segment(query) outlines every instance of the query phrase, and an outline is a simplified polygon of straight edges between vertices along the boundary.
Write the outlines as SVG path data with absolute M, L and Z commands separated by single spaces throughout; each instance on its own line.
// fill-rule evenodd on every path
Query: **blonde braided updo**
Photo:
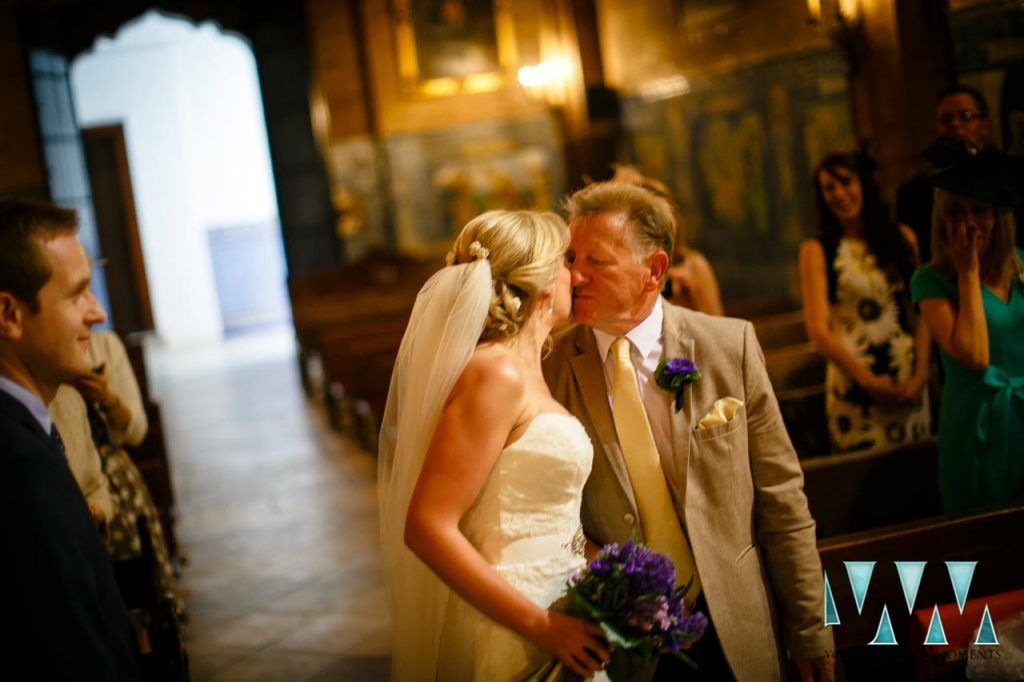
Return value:
M 495 210 L 484 213 L 467 223 L 458 236 L 447 260 L 448 265 L 471 262 L 484 257 L 489 261 L 492 279 L 492 300 L 481 341 L 499 340 L 516 335 L 535 310 L 541 296 L 551 290 L 564 259 L 568 243 L 568 230 L 564 221 L 556 214 L 548 212 Z

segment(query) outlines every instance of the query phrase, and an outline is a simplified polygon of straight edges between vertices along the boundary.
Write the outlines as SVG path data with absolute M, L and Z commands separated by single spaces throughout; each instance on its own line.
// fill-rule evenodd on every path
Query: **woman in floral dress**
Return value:
M 115 505 L 114 516 L 107 521 L 107 547 L 113 560 L 130 560 L 141 556 L 142 548 L 137 521 L 140 515 L 147 520 L 156 561 L 157 579 L 163 597 L 173 598 L 178 614 L 183 613 L 184 604 L 178 592 L 173 569 L 158 511 L 142 475 L 124 447 L 141 445 L 148 429 L 148 422 L 140 389 L 125 348 L 119 337 L 113 332 L 95 331 L 90 335 L 89 356 L 94 368 L 93 373 L 78 379 L 74 385 L 86 402 L 91 432 Z
M 873 177 L 874 164 L 860 154 L 833 154 L 826 157 L 814 173 L 815 193 L 819 219 L 819 235 L 801 245 L 799 268 L 806 326 L 810 338 L 827 360 L 826 379 L 826 413 L 834 453 L 901 444 L 926 436 L 930 430 L 930 415 L 925 386 L 927 382 L 930 340 L 926 326 L 916 317 L 909 301 L 909 280 L 917 260 L 917 244 L 912 230 L 892 223 Z

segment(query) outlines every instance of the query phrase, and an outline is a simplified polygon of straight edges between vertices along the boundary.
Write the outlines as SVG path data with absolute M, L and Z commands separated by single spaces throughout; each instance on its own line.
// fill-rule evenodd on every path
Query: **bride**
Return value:
M 565 223 L 554 214 L 519 211 L 489 211 L 468 223 L 457 238 L 447 266 L 434 275 L 421 290 L 399 351 L 384 416 L 380 444 L 380 497 L 383 558 L 391 588 L 395 638 L 392 662 L 393 680 L 516 680 L 532 674 L 553 656 L 582 677 L 592 676 L 610 657 L 600 627 L 546 608 L 560 595 L 569 577 L 584 564 L 579 516 L 582 488 L 590 471 L 593 450 L 582 425 L 551 397 L 541 372 L 541 353 L 552 327 L 568 321 L 571 303 L 570 274 L 563 261 L 568 239 Z

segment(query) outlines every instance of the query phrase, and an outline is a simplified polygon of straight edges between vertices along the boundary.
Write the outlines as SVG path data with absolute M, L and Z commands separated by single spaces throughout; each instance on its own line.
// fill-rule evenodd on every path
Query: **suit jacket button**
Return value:
M 629 525 L 635 524 L 636 520 L 635 516 L 630 513 L 626 513 L 623 517 L 624 522 Z

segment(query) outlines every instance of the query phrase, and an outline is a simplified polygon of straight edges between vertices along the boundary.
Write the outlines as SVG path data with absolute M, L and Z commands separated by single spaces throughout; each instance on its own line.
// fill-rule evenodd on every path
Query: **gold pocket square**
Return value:
M 733 419 L 744 404 L 744 402 L 733 397 L 725 397 L 716 401 L 710 410 L 698 421 L 697 428 L 699 430 L 708 428 L 722 424 L 724 424 Z

